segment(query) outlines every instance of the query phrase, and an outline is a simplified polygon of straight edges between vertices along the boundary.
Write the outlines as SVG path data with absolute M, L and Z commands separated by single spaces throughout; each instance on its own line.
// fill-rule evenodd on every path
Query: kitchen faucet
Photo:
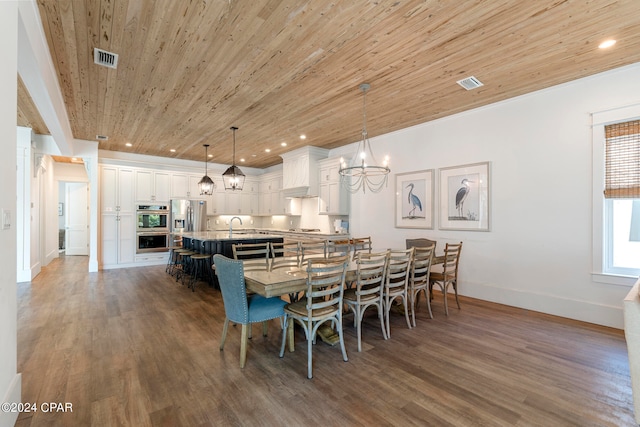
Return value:
M 232 227 L 233 221 L 234 219 L 238 219 L 241 225 L 243 224 L 241 218 L 237 216 L 235 216 L 231 218 L 229 222 L 229 236 L 231 239 L 232 235 L 232 231 L 233 231 Z

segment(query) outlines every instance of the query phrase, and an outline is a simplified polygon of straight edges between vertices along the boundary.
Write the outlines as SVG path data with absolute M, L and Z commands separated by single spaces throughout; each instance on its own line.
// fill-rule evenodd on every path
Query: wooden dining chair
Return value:
M 275 243 L 272 242 L 270 246 L 271 257 L 270 266 L 270 271 L 273 271 L 283 269 L 295 270 L 300 268 L 301 258 L 301 250 L 299 242 Z M 288 294 L 289 302 L 297 302 L 302 296 L 304 292 L 292 292 Z
M 351 256 L 352 245 L 348 239 L 344 240 L 330 241 L 327 242 L 327 257 L 338 256 Z
M 284 307 L 286 302 L 278 298 L 266 298 L 257 294 L 247 295 L 244 274 L 244 267 L 242 261 L 230 259 L 220 254 L 215 254 L 213 258 L 223 299 L 225 314 L 225 320 L 220 345 L 220 351 L 223 351 L 230 321 L 242 325 L 241 335 L 240 364 L 241 369 L 245 366 L 248 340 L 250 333 L 251 323 L 263 322 L 263 335 L 266 335 L 266 322 L 271 319 L 284 318 Z
M 371 253 L 372 251 L 372 243 L 371 238 L 369 235 L 368 237 L 352 238 L 351 242 L 353 254 L 353 258 L 355 261 L 356 254 L 360 252 Z
M 355 260 L 357 267 L 356 278 L 353 282 L 351 288 L 345 290 L 343 299 L 346 306 L 353 312 L 354 318 L 354 325 L 356 328 L 358 352 L 362 352 L 362 323 L 365 312 L 369 307 L 376 307 L 378 312 L 383 338 L 387 339 L 383 305 L 383 292 L 388 266 L 390 251 L 388 250 L 384 252 L 370 253 L 358 253 Z
M 444 262 L 440 265 L 434 266 L 434 269 L 430 272 L 429 285 L 429 292 L 430 298 L 433 298 L 433 287 L 438 286 L 442 291 L 444 299 L 445 313 L 448 317 L 448 306 L 447 302 L 448 288 L 452 287 L 454 291 L 457 306 L 460 310 L 457 287 L 458 271 L 459 261 L 462 245 L 462 241 L 458 244 L 446 244 L 444 255 Z
M 408 249 L 412 247 L 420 248 L 424 248 L 428 247 L 433 246 L 435 252 L 435 246 L 437 245 L 437 241 L 428 239 L 426 238 L 408 238 L 410 239 L 406 239 L 406 248 Z
M 242 243 L 232 245 L 233 259 L 242 261 L 244 266 L 245 271 L 269 271 L 269 263 L 270 245 L 268 241 L 264 243 L 252 243 L 248 244 Z
M 390 338 L 390 318 L 391 308 L 394 302 L 399 302 L 404 310 L 405 317 L 408 328 L 411 329 L 408 307 L 408 281 L 410 274 L 411 263 L 413 262 L 414 248 L 404 250 L 391 250 L 387 271 L 383 295 L 383 305 L 385 316 L 387 337 Z
M 414 259 L 411 267 L 411 271 L 408 284 L 408 293 L 413 327 L 416 326 L 415 314 L 416 312 L 418 299 L 421 292 L 424 294 L 430 318 L 433 318 L 430 301 L 429 288 L 429 280 L 431 267 L 436 245 L 432 245 L 428 247 L 414 247 Z
M 313 259 L 322 259 L 326 258 L 327 248 L 327 240 L 312 239 L 314 240 L 305 240 L 300 242 L 301 258 L 301 265 L 306 266 L 308 260 Z
M 342 307 L 346 270 L 350 260 L 346 257 L 332 257 L 328 259 L 312 259 L 307 262 L 306 298 L 294 303 L 287 304 L 284 309 L 284 326 L 280 357 L 284 357 L 287 338 L 293 342 L 293 328 L 294 322 L 299 323 L 303 328 L 307 342 L 308 362 L 308 379 L 313 377 L 312 349 L 316 339 L 318 328 L 327 323 L 333 328 L 338 335 L 344 362 L 348 360 L 343 338 Z
M 286 268 L 299 268 L 301 259 L 301 250 L 299 242 L 271 242 L 270 247 L 270 255 L 271 259 L 270 264 L 270 271 Z

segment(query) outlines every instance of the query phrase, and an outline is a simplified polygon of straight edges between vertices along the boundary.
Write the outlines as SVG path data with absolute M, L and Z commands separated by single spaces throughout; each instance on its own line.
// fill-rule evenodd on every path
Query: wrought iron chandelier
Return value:
M 245 179 L 245 175 L 235 163 L 235 132 L 239 129 L 233 125 L 230 129 L 233 131 L 233 163 L 222 175 L 224 183 L 225 190 L 242 191 Z
M 348 162 L 341 158 L 341 163 L 339 171 L 342 183 L 351 193 L 355 193 L 362 189 L 363 193 L 368 189 L 371 193 L 378 193 L 387 185 L 390 169 L 388 165 L 389 158 L 386 155 L 383 162 L 380 166 L 374 156 L 367 133 L 366 126 L 366 93 L 370 88 L 369 83 L 364 83 L 359 86 L 363 93 L 363 120 L 362 139 L 359 143 L 355 154 Z
M 209 144 L 202 144 L 205 148 L 205 174 L 203 178 L 198 182 L 198 186 L 200 190 L 200 195 L 212 195 L 215 185 L 211 178 L 208 176 L 207 172 L 208 154 L 208 150 Z

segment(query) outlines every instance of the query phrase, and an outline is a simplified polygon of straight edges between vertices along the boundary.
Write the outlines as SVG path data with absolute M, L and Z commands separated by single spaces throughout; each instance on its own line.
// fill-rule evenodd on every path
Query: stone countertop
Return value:
M 239 228 L 234 231 L 234 238 L 238 232 L 238 234 L 245 233 L 244 235 L 250 235 L 246 233 L 254 233 L 259 236 L 270 235 L 275 235 L 279 237 L 286 236 L 293 236 L 307 238 L 314 238 L 335 240 L 338 239 L 346 239 L 351 236 L 347 233 L 334 233 L 316 232 L 296 231 L 281 229 L 275 229 L 263 228 L 257 229 Z M 213 233 L 228 234 L 228 231 L 217 230 L 209 232 Z
M 189 238 L 197 240 L 206 241 L 242 240 L 248 240 L 276 238 L 282 238 L 282 235 L 258 233 L 248 233 L 242 230 L 237 230 L 233 232 L 232 236 L 229 236 L 229 231 L 214 231 L 192 232 L 186 232 L 179 234 L 184 238 Z

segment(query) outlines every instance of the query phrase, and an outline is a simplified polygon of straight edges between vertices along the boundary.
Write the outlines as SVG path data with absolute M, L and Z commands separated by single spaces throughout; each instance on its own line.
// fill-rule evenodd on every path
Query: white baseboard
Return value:
M 2 403 L 21 403 L 21 375 L 19 372 L 14 378 L 9 388 L 4 395 Z M 0 411 L 0 427 L 11 427 L 15 425 L 18 416 L 18 412 L 8 412 Z
M 619 329 L 624 329 L 624 317 L 622 304 L 618 307 L 571 299 L 560 298 L 552 295 L 538 294 L 527 291 L 495 287 L 490 285 L 473 283 L 461 286 L 459 290 L 460 295 L 464 295 L 470 297 L 539 312 L 586 322 Z

